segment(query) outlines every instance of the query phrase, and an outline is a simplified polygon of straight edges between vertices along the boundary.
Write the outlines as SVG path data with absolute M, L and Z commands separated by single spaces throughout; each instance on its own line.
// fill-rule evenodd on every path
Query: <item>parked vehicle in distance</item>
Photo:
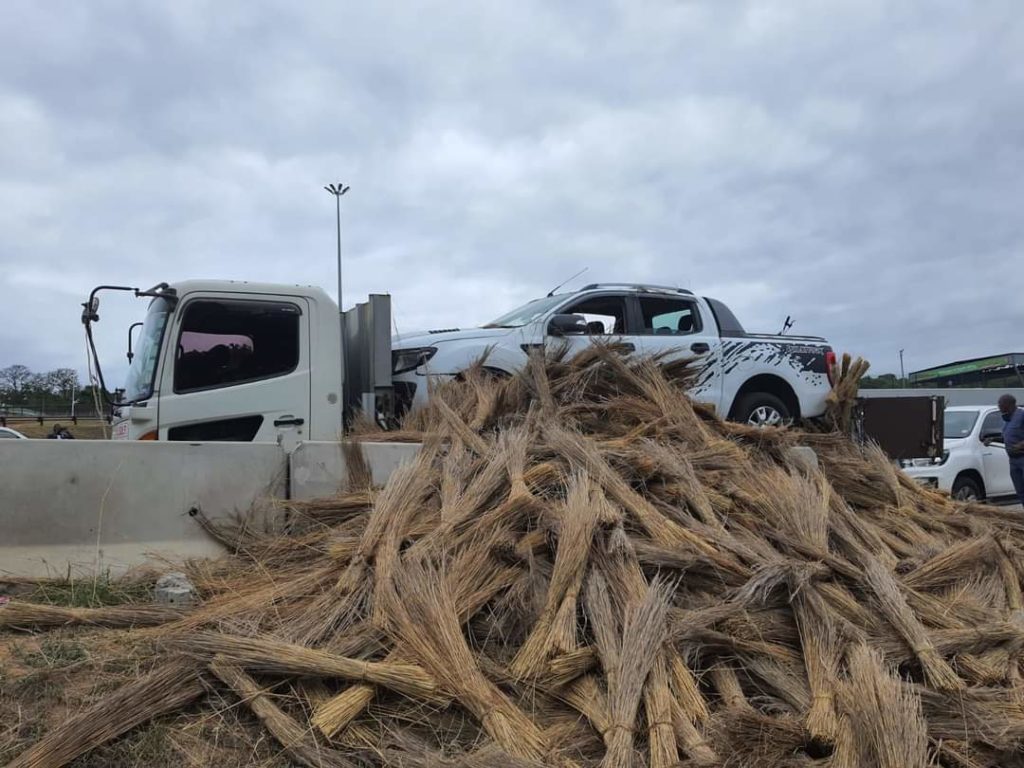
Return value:
M 904 471 L 919 483 L 948 492 L 959 500 L 993 500 L 1014 495 L 1005 448 L 1002 442 L 1003 421 L 997 406 L 951 406 L 944 410 L 944 451 L 941 457 L 933 459 L 928 458 L 906 459 L 901 462 Z M 992 440 L 991 445 L 985 445 L 984 440 Z
M 779 425 L 793 419 L 819 416 L 824 412 L 835 354 L 822 337 L 749 334 L 723 302 L 677 288 L 632 284 L 594 284 L 573 292 L 539 298 L 478 328 L 435 330 L 392 337 L 392 379 L 398 412 L 426 403 L 430 382 L 450 381 L 486 355 L 485 368 L 496 375 L 509 375 L 525 365 L 530 351 L 554 343 L 565 343 L 572 351 L 597 339 L 620 344 L 643 354 L 668 352 L 696 358 L 701 368 L 690 394 L 694 399 L 713 405 L 722 416 L 755 425 Z
M 13 429 L 5 427 L 0 427 L 0 439 L 28 439 L 25 435 Z

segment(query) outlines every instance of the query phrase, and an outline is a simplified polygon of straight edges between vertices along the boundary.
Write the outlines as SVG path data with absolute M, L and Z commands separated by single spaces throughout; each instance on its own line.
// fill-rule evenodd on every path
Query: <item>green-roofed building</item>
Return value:
M 1003 388 L 1024 387 L 1024 353 L 1009 353 L 1005 354 L 955 362 L 910 373 L 908 379 L 911 387 L 934 388 Z

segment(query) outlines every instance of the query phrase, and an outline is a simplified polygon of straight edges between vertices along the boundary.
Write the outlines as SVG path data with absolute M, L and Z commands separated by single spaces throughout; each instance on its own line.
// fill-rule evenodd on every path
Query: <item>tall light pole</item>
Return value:
M 342 286 L 342 270 L 341 247 L 340 218 L 340 198 L 349 191 L 350 187 L 340 183 L 327 185 L 323 188 L 336 197 L 337 253 L 338 291 L 338 300 L 339 312 L 343 313 Z
M 345 318 L 343 305 L 342 280 L 341 238 L 340 221 L 340 198 L 349 191 L 350 187 L 340 183 L 327 185 L 323 188 L 335 197 L 336 201 L 337 252 L 338 305 L 339 315 L 340 347 L 340 372 L 341 392 L 338 392 L 343 415 L 347 406 L 346 389 L 346 366 L 345 353 L 347 346 L 345 340 Z M 344 414 L 342 424 L 344 429 Z
M 905 388 L 906 384 L 905 379 L 904 366 L 904 362 L 903 358 L 904 354 L 904 349 L 900 349 L 899 352 L 901 377 L 901 388 Z

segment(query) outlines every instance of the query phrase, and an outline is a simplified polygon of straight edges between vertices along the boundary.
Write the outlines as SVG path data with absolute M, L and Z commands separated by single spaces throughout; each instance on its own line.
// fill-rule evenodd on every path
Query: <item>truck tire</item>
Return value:
M 972 476 L 962 475 L 956 478 L 951 490 L 951 494 L 953 498 L 961 501 L 980 501 L 984 499 L 984 493 L 978 482 Z
M 763 427 L 768 426 L 782 426 L 787 424 L 792 420 L 792 415 L 787 407 L 780 398 L 768 393 L 753 392 L 743 396 L 735 411 L 735 421 L 753 426 Z

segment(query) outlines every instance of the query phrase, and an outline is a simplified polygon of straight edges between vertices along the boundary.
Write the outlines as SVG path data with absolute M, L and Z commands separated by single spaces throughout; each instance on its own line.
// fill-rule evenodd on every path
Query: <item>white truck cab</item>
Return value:
M 130 365 L 124 392 L 114 409 L 113 438 L 135 440 L 273 442 L 340 439 L 345 402 L 342 323 L 336 303 L 320 288 L 309 286 L 265 284 L 236 281 L 191 280 L 135 292 L 151 299 Z M 83 316 L 87 329 L 99 318 L 92 297 Z
M 639 353 L 661 353 L 695 358 L 701 370 L 690 395 L 695 399 L 713 405 L 722 416 L 757 425 L 778 425 L 795 418 L 820 416 L 824 411 L 834 353 L 826 341 L 817 337 L 748 334 L 725 304 L 679 288 L 623 283 L 594 283 L 576 291 L 539 298 L 478 328 L 432 330 L 392 338 L 394 365 L 392 375 L 396 406 L 400 412 L 425 403 L 432 383 L 453 379 L 486 354 L 485 367 L 497 375 L 508 375 L 526 365 L 529 351 L 551 344 L 564 344 L 573 350 L 598 340 L 619 343 Z

